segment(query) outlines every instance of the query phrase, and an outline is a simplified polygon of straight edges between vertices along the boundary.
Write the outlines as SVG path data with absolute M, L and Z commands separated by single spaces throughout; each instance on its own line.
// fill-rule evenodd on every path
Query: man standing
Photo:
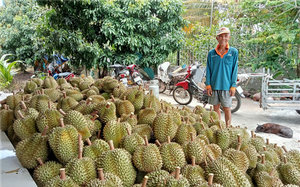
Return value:
M 226 125 L 231 125 L 231 109 L 232 101 L 231 96 L 234 96 L 236 91 L 236 86 L 238 66 L 238 52 L 236 48 L 229 46 L 228 42 L 231 38 L 229 29 L 225 27 L 221 27 L 217 32 L 216 40 L 219 42 L 216 48 L 209 51 L 207 59 L 206 76 L 206 84 L 207 92 L 210 97 L 208 102 L 213 105 L 214 110 L 218 113 L 220 119 L 221 119 L 220 106 L 222 105 L 225 115 L 225 119 Z

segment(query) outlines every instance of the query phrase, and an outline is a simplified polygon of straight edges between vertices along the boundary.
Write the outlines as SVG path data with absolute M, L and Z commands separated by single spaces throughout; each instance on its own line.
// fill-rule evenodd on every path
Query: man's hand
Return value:
M 207 94 L 210 96 L 212 96 L 212 89 L 210 88 L 207 89 Z
M 229 90 L 229 93 L 231 97 L 235 95 L 236 90 Z

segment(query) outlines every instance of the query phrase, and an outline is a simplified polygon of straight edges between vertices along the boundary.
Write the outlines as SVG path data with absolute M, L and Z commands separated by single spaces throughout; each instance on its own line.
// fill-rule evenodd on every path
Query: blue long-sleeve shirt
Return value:
M 207 59 L 206 76 L 206 83 L 207 87 L 211 86 L 212 90 L 229 90 L 236 87 L 237 76 L 238 66 L 238 51 L 237 49 L 233 47 L 229 47 L 228 52 L 221 59 L 221 56 L 216 52 L 216 48 L 209 51 Z

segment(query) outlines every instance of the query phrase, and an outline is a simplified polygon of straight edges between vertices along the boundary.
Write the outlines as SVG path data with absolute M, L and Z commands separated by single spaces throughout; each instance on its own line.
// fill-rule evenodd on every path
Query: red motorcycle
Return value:
M 196 73 L 197 69 L 202 65 L 200 64 L 193 64 L 188 67 L 187 74 L 184 81 L 177 83 L 175 88 L 173 91 L 173 97 L 176 102 L 182 105 L 187 105 L 192 102 L 193 97 L 194 97 L 204 105 L 204 108 L 208 103 L 209 94 L 208 96 L 207 91 L 207 90 L 200 87 L 193 78 L 193 77 Z M 232 103 L 231 112 L 233 113 L 237 111 L 238 111 L 241 106 L 241 97 L 246 97 L 242 94 L 243 90 L 239 85 L 235 94 L 232 98 Z M 204 71 L 202 77 L 206 76 L 205 75 L 205 72 Z
M 129 82 L 130 82 L 134 83 L 138 85 L 142 85 L 143 83 L 142 76 L 140 72 L 138 70 L 138 66 L 134 64 L 132 64 L 128 66 L 117 64 L 115 64 L 110 66 L 112 68 L 114 68 L 113 77 L 116 78 L 124 83 L 124 79 L 126 79 L 126 83 Z M 126 69 L 121 69 L 124 68 Z

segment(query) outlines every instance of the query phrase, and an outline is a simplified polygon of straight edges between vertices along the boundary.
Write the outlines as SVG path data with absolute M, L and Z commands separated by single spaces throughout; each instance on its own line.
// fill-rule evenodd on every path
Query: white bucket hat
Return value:
M 217 36 L 221 34 L 227 33 L 230 34 L 230 30 L 226 27 L 221 27 L 217 32 Z

